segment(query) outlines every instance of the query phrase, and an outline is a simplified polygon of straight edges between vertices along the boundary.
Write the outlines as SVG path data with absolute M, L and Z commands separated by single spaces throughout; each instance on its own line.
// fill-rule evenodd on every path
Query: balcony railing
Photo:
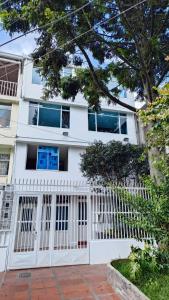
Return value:
M 1 95 L 5 96 L 16 97 L 17 95 L 17 85 L 19 85 L 15 82 L 12 82 L 8 81 L 0 80 L 0 97 Z

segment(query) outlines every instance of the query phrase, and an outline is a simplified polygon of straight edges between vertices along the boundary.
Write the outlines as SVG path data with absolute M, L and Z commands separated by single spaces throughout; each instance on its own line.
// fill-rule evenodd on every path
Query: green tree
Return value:
M 146 180 L 146 185 L 149 191 L 149 199 L 147 200 L 140 196 L 135 196 L 120 189 L 120 194 L 127 203 L 129 203 L 132 208 L 139 213 L 137 219 L 131 215 L 127 221 L 133 226 L 137 226 L 141 229 L 146 231 L 149 235 L 154 237 L 159 246 L 160 253 L 164 252 L 165 260 L 166 258 L 169 265 L 169 153 L 163 151 L 166 146 L 169 145 L 169 87 L 168 83 L 163 89 L 159 91 L 159 95 L 160 95 L 154 103 L 148 107 L 146 111 L 141 113 L 141 117 L 145 125 L 151 121 L 153 125 L 148 134 L 148 147 L 158 147 L 159 151 L 159 157 L 155 161 L 156 167 L 162 172 L 163 176 L 163 180 L 158 184 L 151 179 Z
M 154 239 L 160 247 L 161 249 L 166 251 L 166 249 L 169 254 L 169 193 L 169 176 L 165 176 L 165 181 L 158 185 L 151 180 L 146 180 L 145 184 L 149 193 L 149 200 L 145 199 L 141 196 L 135 196 L 120 189 L 119 194 L 127 204 L 129 204 L 132 209 L 138 213 L 137 219 L 134 214 L 127 217 L 126 222 L 134 227 L 138 227 L 139 229 L 143 230 L 148 233 L 149 237 Z M 140 237 L 139 240 L 143 240 L 145 239 Z
M 117 97 L 119 86 L 126 87 L 135 92 L 148 104 L 153 103 L 158 93 L 154 87 L 158 88 L 166 77 L 169 70 L 169 61 L 165 59 L 168 53 L 169 45 L 169 19 L 168 0 L 114 0 L 110 1 L 102 0 L 94 0 L 89 2 L 84 0 L 48 0 L 44 1 L 40 0 L 23 0 L 18 2 L 18 0 L 11 0 L 1 5 L 1 17 L 4 23 L 4 28 L 8 30 L 11 35 L 16 32 L 21 32 L 25 33 L 31 29 L 38 28 L 39 37 L 37 40 L 37 48 L 33 55 L 34 60 L 41 68 L 42 75 L 46 80 L 46 86 L 45 97 L 57 95 L 60 92 L 65 99 L 71 98 L 74 99 L 76 95 L 80 90 L 92 108 L 99 109 L 102 97 L 106 98 L 108 102 L 118 104 L 132 111 L 137 110 L 126 102 L 123 102 Z M 62 78 L 60 74 L 61 69 L 69 64 L 71 59 L 75 65 L 80 66 L 84 63 L 88 66 L 84 69 L 78 69 L 76 76 L 72 77 Z M 108 88 L 108 83 L 114 75 L 118 81 L 118 86 L 112 88 Z M 77 9 L 86 4 L 84 8 L 75 12 L 76 8 Z M 68 13 L 72 13 L 70 17 L 63 18 Z M 57 22 L 58 18 L 62 18 L 62 21 Z M 153 169 L 150 163 L 150 167 L 153 175 Z
M 154 163 L 156 167 L 160 169 L 160 172 L 164 173 L 165 172 L 164 176 L 169 176 L 169 83 L 162 88 L 158 92 L 159 95 L 154 103 L 148 105 L 147 109 L 144 111 L 140 112 L 140 117 L 145 126 L 152 122 L 152 126 L 147 135 L 148 139 L 147 140 L 147 146 L 150 148 L 154 148 L 152 147 L 158 148 L 159 156 L 154 158 Z
M 115 180 L 119 182 L 123 182 L 129 177 L 135 178 L 138 181 L 140 176 L 147 175 L 149 172 L 147 159 L 141 159 L 144 149 L 138 146 L 129 144 L 123 144 L 120 142 L 114 141 L 104 144 L 100 141 L 99 141 L 87 148 L 85 153 L 81 155 L 81 169 L 84 175 L 90 180 L 98 181 L 102 183 L 107 184 Z

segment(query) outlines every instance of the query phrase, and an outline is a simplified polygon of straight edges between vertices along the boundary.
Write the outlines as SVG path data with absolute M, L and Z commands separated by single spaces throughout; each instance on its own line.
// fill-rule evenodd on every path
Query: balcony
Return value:
M 0 58 L 0 99 L 12 101 L 10 100 L 17 100 L 18 92 L 18 86 L 19 68 L 19 63 L 15 61 L 9 61 L 2 58 Z
M 0 80 L 0 96 L 6 96 L 13 97 L 17 97 L 17 90 L 18 84 L 16 82 L 12 82 L 8 81 Z

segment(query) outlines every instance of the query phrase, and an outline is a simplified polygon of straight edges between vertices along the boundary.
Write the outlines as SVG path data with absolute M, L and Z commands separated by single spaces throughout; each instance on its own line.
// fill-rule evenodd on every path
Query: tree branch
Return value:
M 133 112 L 136 112 L 136 108 L 128 104 L 121 101 L 110 93 L 106 86 L 103 86 L 103 83 L 99 80 L 95 71 L 92 63 L 88 55 L 84 49 L 80 44 L 76 42 L 78 46 L 85 58 L 88 64 L 90 71 L 90 72 L 95 83 L 98 88 L 102 91 L 105 96 L 109 98 L 112 102 L 117 104 L 128 109 Z

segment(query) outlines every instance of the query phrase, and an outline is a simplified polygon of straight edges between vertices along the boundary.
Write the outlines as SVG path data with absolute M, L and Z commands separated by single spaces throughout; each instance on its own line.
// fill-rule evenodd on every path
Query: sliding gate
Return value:
M 15 218 L 14 223 L 15 225 L 9 263 L 9 268 L 24 268 L 66 265 L 85 264 L 89 264 L 89 228 L 88 224 L 89 216 L 89 197 L 83 193 L 67 193 L 63 194 L 55 193 L 31 193 L 33 194 L 17 193 Z

